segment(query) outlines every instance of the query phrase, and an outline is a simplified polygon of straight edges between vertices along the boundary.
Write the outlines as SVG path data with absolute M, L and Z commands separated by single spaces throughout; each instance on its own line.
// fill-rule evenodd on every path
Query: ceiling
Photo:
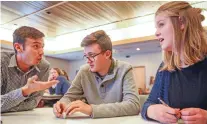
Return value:
M 112 24 L 116 24 L 116 29 L 120 29 L 128 27 L 136 24 L 138 22 L 131 21 L 127 25 L 123 22 L 153 15 L 159 6 L 167 2 L 165 1 L 126 1 L 1 1 L 1 20 L 0 27 L 12 31 L 18 27 L 25 25 L 31 26 L 36 28 L 42 31 L 46 36 L 46 38 L 50 39 L 67 34 L 78 32 L 106 25 Z M 125 56 L 131 54 L 136 54 L 148 52 L 161 51 L 159 46 L 159 42 L 155 40 L 155 37 L 150 39 L 145 39 L 143 40 L 135 39 L 128 42 L 121 42 L 117 41 L 113 42 L 114 56 Z M 48 54 L 48 56 L 69 60 L 77 60 L 82 59 L 83 54 L 81 50 L 72 51 L 65 51 L 60 53 L 52 54 Z M 207 1 L 191 1 L 190 3 L 198 7 L 207 8 Z M 2 47 L 11 49 L 8 45 L 2 45 Z M 142 50 L 136 51 L 137 46 Z M 73 44 L 71 41 L 67 41 L 70 42 Z
M 10 25 L 19 25 L 17 26 L 26 25 L 30 25 L 42 30 L 46 35 L 48 37 L 53 37 L 82 30 L 91 28 L 112 23 L 123 20 L 134 18 L 141 16 L 145 16 L 154 13 L 159 6 L 165 2 L 161 2 L 133 1 L 129 2 L 121 1 L 106 1 L 108 2 L 100 1 L 42 1 L 1 1 L 1 9 L 2 17 L 1 26 L 7 28 L 15 27 Z M 151 9 L 145 9 L 149 7 Z

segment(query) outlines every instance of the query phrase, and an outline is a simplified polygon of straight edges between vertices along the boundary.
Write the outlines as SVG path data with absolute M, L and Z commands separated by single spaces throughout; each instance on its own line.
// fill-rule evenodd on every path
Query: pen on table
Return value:
M 170 106 L 168 105 L 164 102 L 164 101 L 159 98 L 157 99 L 164 105 L 168 107 Z M 172 114 L 178 119 L 180 118 L 178 117 L 179 115 L 180 114 L 176 115 L 178 114 Z
M 64 119 L 66 119 L 67 115 L 66 112 L 63 112 L 62 114 Z M 80 100 L 85 103 L 86 103 L 86 100 L 84 99 Z

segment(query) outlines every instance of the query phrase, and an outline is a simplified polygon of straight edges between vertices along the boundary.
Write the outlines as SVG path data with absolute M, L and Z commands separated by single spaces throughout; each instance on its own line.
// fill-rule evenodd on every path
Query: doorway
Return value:
M 133 67 L 133 74 L 136 85 L 138 89 L 139 93 L 141 92 L 145 93 L 144 92 L 146 89 L 146 73 L 145 66 L 137 66 Z M 143 91 L 140 91 L 141 90 Z

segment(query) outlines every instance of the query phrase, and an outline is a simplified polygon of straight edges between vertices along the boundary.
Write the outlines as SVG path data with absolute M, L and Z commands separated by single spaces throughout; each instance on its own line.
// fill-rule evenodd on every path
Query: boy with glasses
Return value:
M 110 39 L 107 34 L 103 30 L 99 30 L 85 37 L 80 45 L 84 48 L 84 58 L 86 59 L 87 65 L 83 65 L 80 69 L 77 75 L 73 81 L 70 88 L 63 98 L 54 105 L 54 114 L 58 117 L 62 118 L 65 112 L 67 116 L 76 112 L 81 112 L 86 114 L 94 118 L 112 117 L 119 116 L 123 116 L 136 115 L 139 113 L 140 109 L 138 93 L 133 77 L 132 70 L 132 66 L 127 63 L 116 60 L 112 58 L 112 44 Z

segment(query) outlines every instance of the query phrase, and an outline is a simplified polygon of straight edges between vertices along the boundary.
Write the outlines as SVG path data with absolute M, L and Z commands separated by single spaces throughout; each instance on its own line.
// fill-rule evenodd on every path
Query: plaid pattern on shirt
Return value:
M 27 97 L 23 97 L 21 88 L 27 83 L 27 79 L 35 75 L 37 75 L 39 80 L 43 81 L 47 81 L 49 74 L 50 65 L 49 64 L 45 59 L 42 59 L 40 63 L 37 65 L 32 67 L 28 72 L 24 72 L 19 69 L 17 65 L 15 54 L 14 52 L 1 52 L 1 101 L 1 113 L 3 112 L 18 111 L 29 110 L 35 108 L 40 100 L 42 95 L 43 95 L 43 91 L 33 93 Z

